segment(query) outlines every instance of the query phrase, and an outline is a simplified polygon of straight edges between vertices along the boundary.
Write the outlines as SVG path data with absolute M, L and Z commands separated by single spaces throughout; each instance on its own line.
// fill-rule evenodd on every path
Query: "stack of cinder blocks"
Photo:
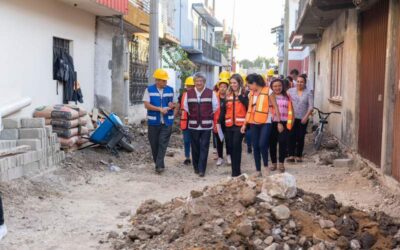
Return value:
M 60 150 L 60 145 L 56 134 L 52 132 L 52 126 L 46 126 L 44 118 L 23 118 L 21 119 L 13 118 L 3 119 L 2 121 L 4 128 L 0 133 L 0 150 L 5 150 L 24 145 L 28 145 L 30 150 L 24 153 L 0 157 L 0 181 L 7 181 L 24 176 L 31 176 L 47 169 L 58 165 L 65 157 L 64 152 Z

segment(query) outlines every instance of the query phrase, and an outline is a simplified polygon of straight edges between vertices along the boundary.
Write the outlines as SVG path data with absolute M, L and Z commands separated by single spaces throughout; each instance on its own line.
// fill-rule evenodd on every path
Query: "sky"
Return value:
M 238 40 L 238 49 L 236 52 L 236 58 L 240 60 L 245 59 L 253 60 L 259 56 L 270 57 L 276 57 L 277 53 L 277 48 L 274 44 L 276 40 L 276 35 L 271 33 L 271 28 L 279 26 L 283 17 L 284 9 L 284 0 L 236 0 L 236 9 L 234 18 L 234 32 L 237 36 Z M 222 23 L 222 19 L 226 19 L 228 27 L 232 26 L 234 0 L 216 0 L 216 16 Z

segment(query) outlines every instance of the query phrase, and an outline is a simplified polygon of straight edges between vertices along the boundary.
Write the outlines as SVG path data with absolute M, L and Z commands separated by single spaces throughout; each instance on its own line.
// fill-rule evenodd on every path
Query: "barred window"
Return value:
M 128 45 L 129 51 L 129 75 L 130 79 L 129 86 L 129 97 L 131 105 L 138 104 L 142 103 L 143 94 L 148 85 L 148 78 L 149 74 L 148 70 L 148 59 L 149 43 L 148 39 L 143 37 L 137 36 L 133 36 L 130 40 Z

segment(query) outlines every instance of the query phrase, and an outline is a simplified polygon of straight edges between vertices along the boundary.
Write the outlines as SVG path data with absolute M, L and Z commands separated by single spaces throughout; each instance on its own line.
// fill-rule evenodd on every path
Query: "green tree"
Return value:
M 262 68 L 265 63 L 266 68 L 270 68 L 271 66 L 274 62 L 274 58 L 271 58 L 261 57 L 260 56 L 256 58 L 253 62 L 254 67 L 258 68 Z
M 254 66 L 252 61 L 251 61 L 247 59 L 244 59 L 239 62 L 242 68 L 247 69 L 252 68 Z
M 181 88 L 185 87 L 184 86 L 184 83 L 187 77 L 191 76 L 196 71 L 197 67 L 188 57 L 188 55 L 181 47 L 177 46 L 171 46 L 173 45 L 166 47 L 163 51 L 162 58 L 164 62 L 168 65 L 168 67 L 173 69 L 178 72 L 179 72 L 179 77 L 181 81 Z

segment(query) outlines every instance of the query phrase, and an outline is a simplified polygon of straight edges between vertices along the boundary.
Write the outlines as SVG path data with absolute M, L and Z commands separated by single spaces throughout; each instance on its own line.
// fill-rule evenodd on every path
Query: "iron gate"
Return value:
M 136 36 L 132 36 L 129 42 L 129 75 L 130 73 L 129 92 L 130 104 L 132 105 L 142 103 L 143 94 L 148 85 L 148 58 L 149 44 L 148 39 L 142 37 Z

